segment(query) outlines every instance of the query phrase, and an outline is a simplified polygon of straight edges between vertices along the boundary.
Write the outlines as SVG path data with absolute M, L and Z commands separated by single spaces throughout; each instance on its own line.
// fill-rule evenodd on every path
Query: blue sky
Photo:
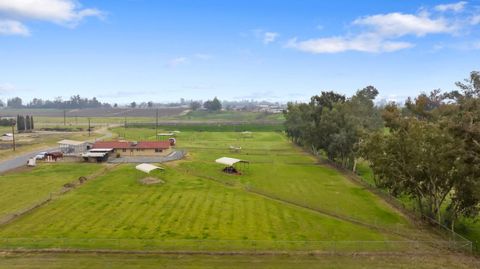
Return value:
M 217 96 L 221 99 L 252 99 L 278 101 L 305 100 L 323 90 L 333 90 L 350 95 L 360 88 L 369 85 L 377 86 L 383 98 L 400 99 L 437 88 L 452 90 L 455 82 L 467 77 L 470 71 L 480 69 L 480 1 L 341 1 L 279 0 L 223 1 L 89 0 L 0 0 L 0 99 L 19 96 L 26 100 L 37 98 L 69 97 L 74 94 L 91 97 L 95 96 L 105 101 L 123 103 L 134 101 L 174 101 L 180 99 L 205 99 Z

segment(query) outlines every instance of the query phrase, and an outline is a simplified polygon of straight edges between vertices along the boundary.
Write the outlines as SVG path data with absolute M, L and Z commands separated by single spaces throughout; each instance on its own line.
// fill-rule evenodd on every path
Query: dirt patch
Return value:
M 139 179 L 139 183 L 143 185 L 150 185 L 161 184 L 166 183 L 162 180 L 157 178 L 151 177 L 146 177 L 148 178 L 144 178 L 140 180 Z
M 7 143 L 0 143 L 0 150 L 7 150 L 12 149 L 13 145 L 12 147 L 12 143 L 11 141 Z M 24 146 L 24 144 L 16 143 L 16 147 L 18 147 L 16 148 Z

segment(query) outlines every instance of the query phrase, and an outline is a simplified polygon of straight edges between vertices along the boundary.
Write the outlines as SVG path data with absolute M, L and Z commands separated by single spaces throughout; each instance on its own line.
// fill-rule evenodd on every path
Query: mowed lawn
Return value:
M 383 201 L 371 193 L 347 179 L 337 171 L 326 166 L 318 165 L 314 157 L 291 144 L 283 134 L 278 132 L 253 132 L 252 137 L 248 138 L 237 132 L 183 132 L 177 135 L 179 148 L 187 148 L 190 158 L 178 167 L 184 171 L 194 175 L 212 178 L 232 184 L 237 183 L 263 193 L 285 200 L 356 219 L 370 224 L 382 226 L 391 229 L 413 229 L 405 218 L 395 211 Z M 213 161 L 221 156 L 227 156 L 247 160 L 251 162 L 243 171 L 241 176 L 227 175 L 221 171 L 222 166 Z M 126 129 L 129 137 L 144 137 L 152 133 L 152 129 Z M 241 152 L 231 152 L 229 146 L 242 147 Z
M 166 182 L 160 185 L 140 185 L 137 180 L 144 178 L 145 174 L 136 170 L 133 165 L 123 165 L 71 192 L 15 222 L 0 229 L 0 238 L 30 238 L 39 240 L 9 240 L 10 245 L 21 242 L 22 246 L 57 246 L 61 243 L 70 246 L 96 248 L 109 247 L 131 249 L 144 249 L 160 247 L 186 249 L 235 249 L 271 247 L 288 248 L 328 248 L 333 246 L 327 244 L 317 245 L 284 241 L 309 241 L 318 240 L 327 241 L 362 240 L 369 241 L 398 240 L 396 236 L 386 234 L 367 228 L 319 214 L 314 212 L 247 193 L 241 189 L 225 187 L 221 184 L 178 172 L 172 168 L 167 168 L 165 172 L 155 172 L 154 176 L 161 178 Z M 365 247 L 382 248 L 385 244 L 373 245 Z M 214 240 L 227 240 L 218 243 Z M 349 245 L 343 246 L 338 247 L 353 247 Z
M 41 164 L 34 168 L 26 168 L 21 172 L 12 172 L 0 176 L 0 218 L 8 214 L 11 214 L 30 207 L 35 204 L 49 197 L 50 193 L 59 191 L 64 184 L 71 182 L 77 179 L 81 176 L 87 176 L 97 171 L 102 167 L 101 165 L 83 164 Z
M 164 164 L 166 171 L 152 174 L 166 182 L 159 185 L 142 185 L 137 182 L 148 175 L 134 169 L 134 165 L 122 165 L 8 225 L 0 228 L 0 239 L 5 246 L 146 249 L 221 250 L 254 249 L 315 249 L 384 250 L 399 247 L 408 247 L 408 240 L 418 239 L 416 229 L 402 216 L 377 197 L 351 182 L 335 170 L 316 164 L 315 158 L 292 145 L 281 132 L 254 132 L 252 137 L 248 138 L 237 132 L 189 132 L 178 133 L 178 148 L 187 149 L 189 154 L 185 160 Z M 244 169 L 242 175 L 228 175 L 221 172 L 222 166 L 213 161 L 221 156 L 230 156 L 248 160 L 252 163 Z M 151 129 L 127 128 L 128 139 L 154 139 L 155 131 Z M 230 152 L 229 146 L 242 146 L 241 152 Z M 405 245 L 397 243 L 391 246 L 384 241 L 405 241 Z M 398 226 L 407 236 L 398 236 Z M 124 132 L 123 127 L 114 130 L 120 134 Z M 357 220 L 369 225 L 358 223 L 349 219 Z M 370 224 L 381 228 L 371 228 Z

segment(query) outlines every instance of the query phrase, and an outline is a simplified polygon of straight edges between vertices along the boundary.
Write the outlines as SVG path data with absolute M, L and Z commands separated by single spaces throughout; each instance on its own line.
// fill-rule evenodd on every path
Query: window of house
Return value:
M 161 149 L 157 149 L 159 148 L 155 149 L 155 153 L 156 151 L 158 153 L 164 151 Z
M 121 150 L 124 152 L 126 152 L 128 150 L 124 148 L 124 149 Z

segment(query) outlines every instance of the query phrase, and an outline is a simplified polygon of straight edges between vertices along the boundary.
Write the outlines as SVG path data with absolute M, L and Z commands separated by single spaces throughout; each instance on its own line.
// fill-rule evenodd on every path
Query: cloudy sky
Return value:
M 206 0 L 201 1 L 111 0 L 99 1 L 85 0 L 0 0 L 0 100 L 17 95 L 28 101 L 34 97 L 46 98 L 67 97 L 77 93 L 89 97 L 96 96 L 105 101 L 124 103 L 135 100 L 171 101 L 181 99 L 205 99 L 216 96 L 222 99 L 264 99 L 273 101 L 304 100 L 323 90 L 334 90 L 347 94 L 367 85 L 375 85 L 385 98 L 397 99 L 438 88 L 449 90 L 455 87 L 453 83 L 466 77 L 471 70 L 480 70 L 480 0 L 462 1 L 396 1 L 240 0 L 236 1 Z

